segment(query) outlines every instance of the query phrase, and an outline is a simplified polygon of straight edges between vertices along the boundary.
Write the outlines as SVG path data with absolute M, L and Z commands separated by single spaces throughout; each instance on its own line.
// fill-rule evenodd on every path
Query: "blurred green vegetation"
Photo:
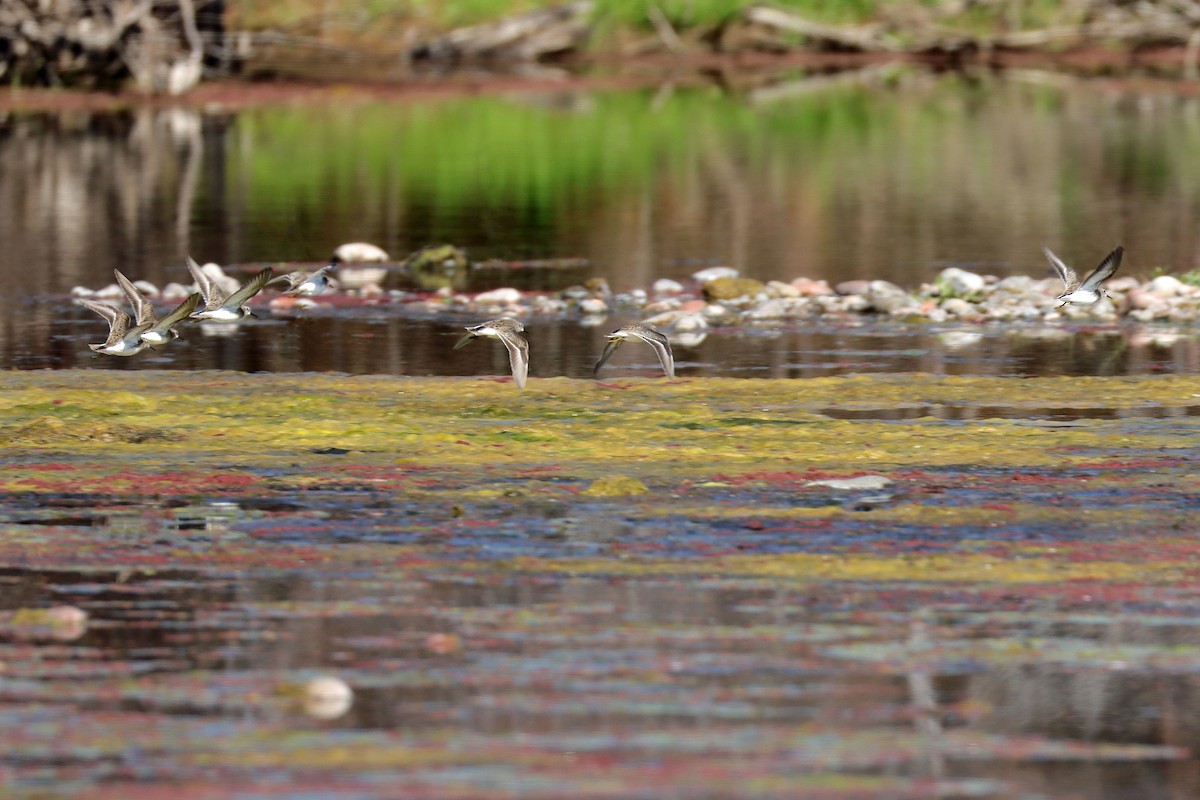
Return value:
M 398 258 L 426 244 L 447 242 L 466 247 L 471 259 L 601 255 L 619 264 L 639 259 L 635 232 L 655 243 L 654 258 L 707 258 L 748 265 L 768 275 L 834 274 L 837 265 L 897 264 L 897 281 L 911 286 L 932 278 L 920 266 L 964 251 L 1044 270 L 1037 245 L 1048 243 L 1084 260 L 1091 250 L 1140 237 L 1162 243 L 1155 254 L 1131 252 L 1129 269 L 1147 269 L 1156 263 L 1193 267 L 1188 243 L 1178 239 L 1200 212 L 1200 128 L 1193 97 L 1160 98 L 1152 104 L 1064 87 L 929 73 L 899 66 L 865 81 L 794 74 L 792 82 L 739 94 L 715 88 L 496 95 L 397 103 L 347 93 L 321 105 L 272 105 L 241 111 L 226 135 L 224 176 L 203 191 L 215 214 L 234 213 L 256 227 L 249 259 L 310 258 L 350 237 L 378 241 Z

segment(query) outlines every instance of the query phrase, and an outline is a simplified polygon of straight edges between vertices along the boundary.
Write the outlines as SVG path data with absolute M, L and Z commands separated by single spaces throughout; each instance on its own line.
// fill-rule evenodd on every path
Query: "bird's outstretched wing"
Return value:
M 125 312 L 103 303 L 99 303 L 80 298 L 79 303 L 103 317 L 109 322 L 110 328 L 108 338 L 100 347 L 108 347 L 122 340 L 129 329 L 130 317 Z
M 225 299 L 223 305 L 233 308 L 239 308 L 262 289 L 271 278 L 273 274 L 271 268 L 265 268 L 256 274 Z
M 195 282 L 205 304 L 205 310 L 212 310 L 220 307 L 225 303 L 226 297 L 223 291 L 216 285 L 214 281 L 205 274 L 199 264 L 188 255 L 187 260 L 187 267 Z
M 629 334 L 649 344 L 655 351 L 667 377 L 673 380 L 675 376 L 673 354 L 671 350 L 669 341 L 666 336 L 657 331 L 640 325 L 638 328 L 630 330 Z
M 1065 292 L 1068 293 L 1079 287 L 1078 279 L 1075 271 L 1052 252 L 1047 246 L 1043 246 L 1043 252 L 1050 262 L 1056 273 L 1064 283 L 1065 287 Z
M 519 388 L 524 388 L 527 380 L 529 359 L 528 358 L 528 342 L 517 333 L 508 331 L 499 331 L 499 337 L 509 353 L 510 365 L 515 382 Z
M 134 312 L 134 318 L 138 325 L 149 323 L 153 324 L 155 320 L 153 305 L 133 284 L 120 270 L 114 269 L 114 275 L 118 284 L 127 297 Z
M 1115 273 L 1119 267 L 1123 256 L 1123 247 L 1118 245 L 1084 280 L 1080 288 L 1087 290 L 1095 290 Z
M 193 293 L 178 306 L 173 310 L 158 321 L 152 328 L 164 333 L 169 330 L 176 324 L 187 318 L 195 309 L 200 302 L 202 298 L 200 293 Z
M 602 354 L 596 363 L 593 372 L 594 377 L 598 373 L 599 369 L 603 366 L 622 344 L 625 340 L 622 338 L 609 339 Z

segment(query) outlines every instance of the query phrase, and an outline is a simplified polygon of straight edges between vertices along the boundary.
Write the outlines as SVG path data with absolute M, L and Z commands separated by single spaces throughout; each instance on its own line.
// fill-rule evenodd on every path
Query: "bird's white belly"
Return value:
M 241 309 L 232 309 L 222 307 L 209 311 L 203 311 L 198 313 L 193 316 L 199 319 L 205 319 L 223 322 L 228 322 L 240 320 L 243 316 Z
M 1084 305 L 1096 303 L 1100 298 L 1099 293 L 1094 291 L 1077 290 L 1066 295 L 1061 296 L 1060 299 L 1067 303 L 1084 304 Z

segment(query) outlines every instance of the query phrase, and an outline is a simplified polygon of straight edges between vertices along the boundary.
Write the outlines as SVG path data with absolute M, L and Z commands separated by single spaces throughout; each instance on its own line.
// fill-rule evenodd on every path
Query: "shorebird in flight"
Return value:
M 152 346 L 164 344 L 179 336 L 174 326 L 187 318 L 202 299 L 198 293 L 194 293 L 172 311 L 160 319 L 155 319 L 151 307 L 150 318 L 134 324 L 126 312 L 106 304 L 83 299 L 78 302 L 106 319 L 110 327 L 108 339 L 103 344 L 89 344 L 89 348 L 98 353 L 117 356 L 133 356 Z M 135 313 L 141 313 L 135 303 Z
M 288 288 L 281 292 L 282 296 L 311 296 L 321 294 L 331 286 L 331 281 L 329 273 L 336 265 L 332 263 L 310 273 L 299 271 L 293 272 L 272 279 L 269 283 L 284 281 L 288 282 Z
M 141 335 L 141 340 L 152 347 L 165 344 L 179 337 L 179 332 L 173 326 L 185 319 L 193 312 L 202 297 L 199 293 L 193 293 L 171 312 L 161 319 L 156 316 L 152 303 L 143 295 L 125 275 L 115 268 L 114 273 L 118 284 L 127 297 L 134 312 L 134 321 L 136 326 L 149 326 Z
M 595 375 L 615 351 L 626 341 L 633 339 L 640 340 L 650 345 L 655 351 L 666 375 L 670 380 L 675 378 L 673 354 L 668 338 L 660 332 L 643 324 L 629 324 L 606 336 L 608 342 L 603 353 L 593 369 Z
M 251 314 L 247 301 L 261 290 L 272 277 L 272 272 L 270 268 L 263 269 L 233 292 L 228 295 L 213 281 L 189 255 L 187 265 L 204 300 L 204 308 L 190 315 L 194 319 L 227 322 L 237 321 Z
M 1075 271 L 1054 254 L 1048 247 L 1043 246 L 1043 251 L 1057 274 L 1064 282 L 1065 292 L 1057 298 L 1063 301 L 1057 308 L 1070 304 L 1090 305 L 1099 301 L 1104 295 L 1101 285 L 1115 273 L 1120 265 L 1123 255 L 1123 247 L 1119 246 L 1106 256 L 1100 263 L 1081 283 Z
M 455 345 L 453 349 L 457 350 L 479 336 L 499 339 L 507 349 L 514 381 L 519 388 L 524 388 L 527 379 L 529 362 L 527 340 L 521 335 L 524 331 L 524 325 L 515 319 L 501 318 L 465 328 L 468 332 Z

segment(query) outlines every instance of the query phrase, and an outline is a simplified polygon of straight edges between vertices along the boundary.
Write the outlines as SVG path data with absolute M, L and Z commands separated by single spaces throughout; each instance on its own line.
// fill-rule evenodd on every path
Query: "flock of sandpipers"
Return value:
M 134 318 L 115 306 L 86 299 L 76 301 L 108 320 L 110 333 L 105 343 L 88 345 L 96 353 L 117 356 L 133 356 L 145 350 L 159 348 L 180 336 L 175 326 L 187 320 L 233 323 L 253 315 L 247 302 L 271 283 L 286 282 L 285 296 L 301 297 L 321 294 L 332 286 L 330 274 L 337 266 L 336 261 L 311 273 L 295 272 L 276 277 L 270 268 L 263 269 L 233 291 L 228 293 L 189 256 L 187 266 L 198 289 L 164 317 L 157 317 L 152 304 L 124 274 L 114 269 L 117 282 L 132 307 Z M 1061 305 L 1072 304 L 1088 305 L 1098 302 L 1104 294 L 1101 285 L 1115 274 L 1123 258 L 1123 247 L 1117 247 L 1081 282 L 1072 268 L 1045 246 L 1043 251 L 1065 286 Z M 521 388 L 526 385 L 529 363 L 529 345 L 524 335 L 524 325 L 516 319 L 500 318 L 465 328 L 468 332 L 454 346 L 455 351 L 477 337 L 497 338 L 507 350 L 514 382 Z M 673 353 L 667 336 L 645 324 L 630 324 L 606 335 L 607 344 L 594 369 L 598 371 L 624 342 L 635 339 L 644 342 L 653 348 L 667 378 L 675 377 Z

